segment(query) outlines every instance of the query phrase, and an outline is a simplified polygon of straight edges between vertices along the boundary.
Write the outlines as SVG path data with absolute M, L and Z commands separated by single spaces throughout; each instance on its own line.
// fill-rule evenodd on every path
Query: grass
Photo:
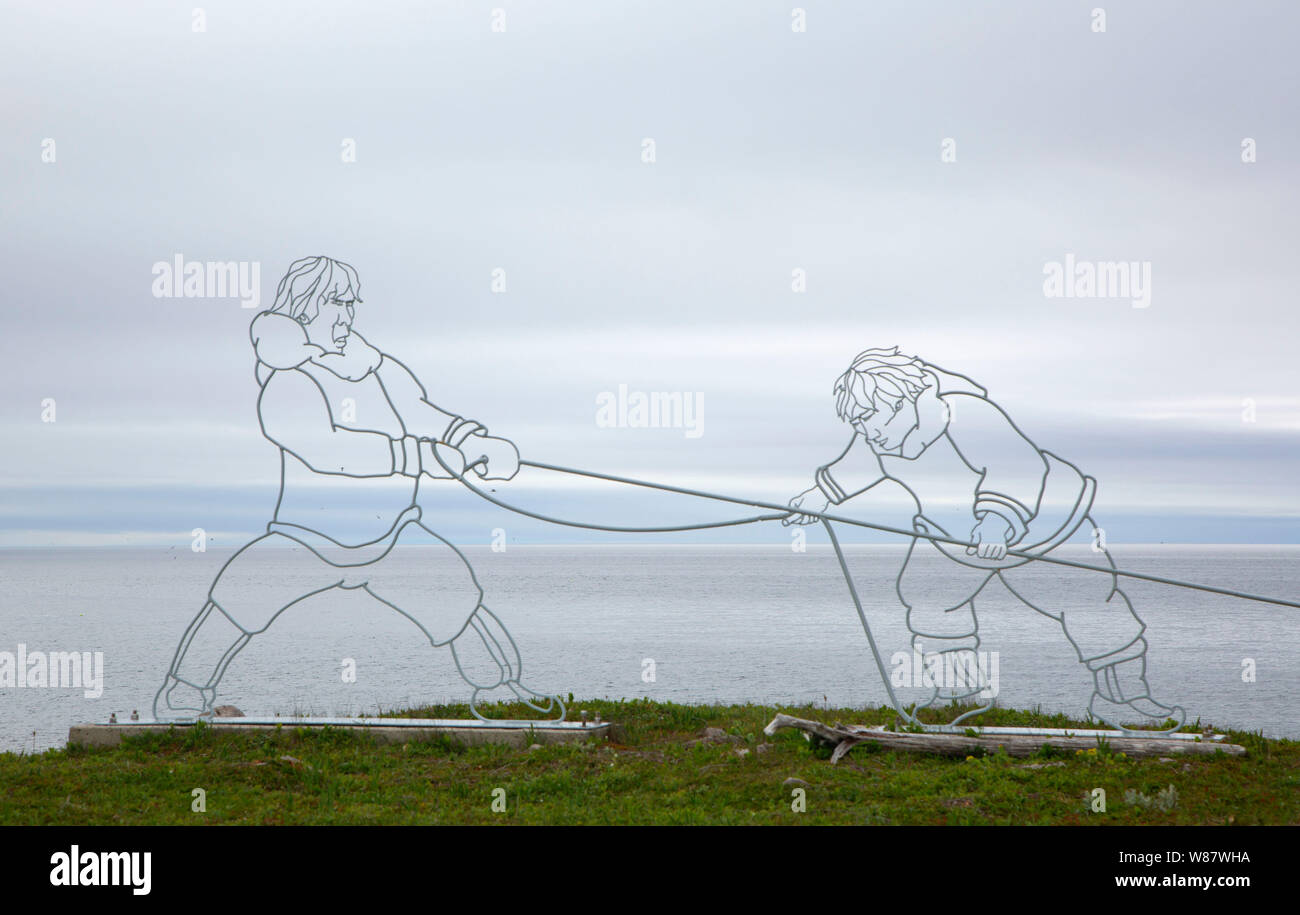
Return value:
M 291 728 L 254 735 L 219 734 L 203 726 L 128 739 L 118 748 L 71 748 L 30 755 L 0 754 L 0 824 L 1150 824 L 1299 824 L 1300 820 L 1300 743 L 1229 730 L 1227 739 L 1247 747 L 1249 755 L 1134 760 L 1095 744 L 1082 753 L 1045 752 L 1040 758 L 1013 760 L 1000 752 L 963 760 L 885 751 L 863 744 L 833 767 L 828 752 L 789 730 L 768 739 L 761 731 L 776 711 L 832 722 L 890 724 L 893 710 L 680 705 L 655 701 L 597 701 L 574 704 L 621 726 L 618 740 L 527 749 L 492 746 L 468 748 L 446 738 L 388 746 L 336 728 L 310 732 Z M 995 709 L 983 716 L 985 724 L 1087 727 L 1086 723 L 1036 712 Z M 395 713 L 417 717 L 468 717 L 465 706 L 438 706 Z M 706 728 L 720 728 L 727 736 L 719 742 L 689 745 Z M 1091 812 L 1095 788 L 1106 790 L 1106 812 Z M 194 812 L 194 788 L 206 793 L 206 812 Z M 796 789 L 804 788 L 806 812 L 792 810 Z M 505 811 L 493 812 L 494 790 L 504 789 Z M 808 784 L 785 786 L 792 777 Z

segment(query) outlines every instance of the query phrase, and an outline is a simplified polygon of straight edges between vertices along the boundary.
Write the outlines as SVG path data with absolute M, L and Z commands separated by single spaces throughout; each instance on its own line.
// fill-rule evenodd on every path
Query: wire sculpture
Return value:
M 252 321 L 261 430 L 281 451 L 281 490 L 268 530 L 224 563 L 201 610 L 184 632 L 154 704 L 155 720 L 191 720 L 212 715 L 217 687 L 232 659 L 288 607 L 333 588 L 360 589 L 415 622 L 434 647 L 447 646 L 462 678 L 472 687 L 471 712 L 486 721 L 479 707 L 490 698 L 513 697 L 540 714 L 563 720 L 566 710 L 560 698 L 523 685 L 521 653 L 506 626 L 483 602 L 483 591 L 465 554 L 423 522 L 418 498 L 425 479 L 455 480 L 489 503 L 545 522 L 593 530 L 635 533 L 679 532 L 780 520 L 784 525 L 821 523 L 829 538 L 891 703 L 904 722 L 931 730 L 952 730 L 993 705 L 975 655 L 981 641 L 974 599 L 996 577 L 1023 605 L 1056 621 L 1094 680 L 1089 715 L 1119 730 L 1171 735 L 1187 720 L 1183 708 L 1155 700 L 1146 679 L 1146 627 L 1117 581 L 1125 577 L 1292 607 L 1300 603 L 1122 569 L 1093 535 L 1104 566 L 1081 562 L 1053 553 L 1078 533 L 1098 531 L 1091 512 L 1097 484 L 1072 463 L 1036 445 L 972 379 L 887 347 L 863 351 L 833 385 L 837 414 L 853 431 L 841 455 L 815 471 L 813 486 L 784 505 L 522 459 L 514 445 L 477 422 L 435 406 L 407 366 L 368 344 L 352 326 L 361 285 L 352 266 L 323 256 L 296 260 L 278 286 L 275 304 Z M 756 516 L 665 526 L 614 526 L 542 515 L 492 495 L 472 480 L 511 480 L 522 466 L 769 510 Z M 939 664 L 964 676 L 936 687 L 926 701 L 905 708 L 892 685 L 838 537 L 836 523 L 909 537 L 908 553 L 894 581 L 914 643 L 939 643 Z M 911 530 L 830 512 L 887 480 L 901 485 L 917 506 Z M 427 574 L 413 585 L 391 573 L 392 549 L 410 543 L 449 561 L 455 575 Z M 975 706 L 945 725 L 922 725 L 918 708 L 965 700 Z M 377 522 L 359 539 L 345 506 L 367 505 Z M 279 573 L 272 582 L 259 578 L 254 560 L 273 549 Z M 920 565 L 941 558 L 949 575 L 927 575 Z M 1064 577 L 1070 582 L 1065 597 L 1056 596 Z
M 1097 484 L 1072 463 L 1036 445 L 972 379 L 901 353 L 895 347 L 862 351 L 834 385 L 837 414 L 854 430 L 847 447 L 834 461 L 817 469 L 814 486 L 791 501 L 796 510 L 809 506 L 822 513 L 831 504 L 841 504 L 889 479 L 903 487 L 917 507 L 913 537 L 895 583 L 917 651 L 923 639 L 940 646 L 936 654 L 943 669 L 962 673 L 953 685 L 937 686 L 921 707 L 946 702 L 973 702 L 976 707 L 950 722 L 953 726 L 990 708 L 989 684 L 979 674 L 976 652 L 981 642 L 974 599 L 995 576 L 1024 605 L 1058 622 L 1082 663 L 1092 672 L 1095 686 L 1087 711 L 1095 718 L 1117 728 L 1125 720 L 1177 730 L 1185 720 L 1184 709 L 1155 701 L 1146 679 L 1146 627 L 1112 574 L 1104 577 L 1077 571 L 1063 572 L 1031 561 L 1063 544 L 1085 525 L 1089 533 L 1099 530 L 1090 515 Z M 947 574 L 938 577 L 922 569 L 921 557 L 944 557 Z M 816 523 L 816 515 L 797 513 L 785 523 Z M 1114 562 L 1098 537 L 1092 544 L 1113 570 Z M 1067 593 L 1059 593 L 1062 575 L 1070 579 Z M 950 542 L 969 531 L 964 546 Z
M 484 603 L 482 589 L 465 554 L 423 522 L 419 503 L 422 480 L 457 462 L 463 471 L 465 451 L 474 452 L 473 472 L 482 479 L 509 480 L 519 471 L 518 451 L 509 440 L 489 435 L 485 425 L 433 405 L 416 377 L 397 359 L 372 347 L 352 326 L 361 286 L 353 266 L 320 255 L 295 261 L 279 284 L 273 306 L 253 319 L 250 335 L 257 358 L 258 414 L 264 436 L 280 448 L 281 484 L 274 514 L 265 534 L 240 549 L 223 565 L 209 591 L 207 601 L 184 633 L 154 704 L 155 720 L 211 717 L 217 687 L 232 659 L 288 607 L 333 588 L 360 589 L 410 619 L 434 646 L 448 646 L 458 673 L 472 689 L 470 708 L 482 720 L 480 705 L 493 698 L 512 697 L 540 713 L 563 720 L 566 708 L 558 696 L 539 693 L 523 684 L 521 653 L 505 625 Z M 435 574 L 434 562 L 416 583 L 393 573 L 392 550 L 398 545 L 416 545 L 444 560 Z M 273 556 L 278 574 L 270 581 L 259 575 L 257 558 Z M 364 504 L 367 533 L 358 536 L 358 520 L 348 507 Z

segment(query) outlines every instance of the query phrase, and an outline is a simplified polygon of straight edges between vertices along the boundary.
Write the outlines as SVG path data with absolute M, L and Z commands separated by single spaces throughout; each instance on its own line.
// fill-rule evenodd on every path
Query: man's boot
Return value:
M 230 661 L 250 640 L 251 636 L 236 625 L 210 600 L 195 618 L 183 636 L 165 681 L 156 695 L 153 706 L 154 720 L 183 722 L 212 717 L 217 685 Z
M 216 692 L 214 688 L 199 688 L 180 680 L 173 674 L 168 674 L 164 683 L 156 695 L 153 707 L 155 721 L 186 721 L 212 717 Z
M 551 720 L 564 721 L 566 714 L 565 704 L 558 696 L 539 693 L 520 683 L 522 664 L 517 647 L 501 621 L 485 607 L 480 605 L 463 632 L 451 642 L 452 655 L 462 678 L 474 688 L 470 703 L 471 712 L 481 720 L 489 720 L 479 708 L 489 703 L 520 701 L 529 708 L 546 716 Z

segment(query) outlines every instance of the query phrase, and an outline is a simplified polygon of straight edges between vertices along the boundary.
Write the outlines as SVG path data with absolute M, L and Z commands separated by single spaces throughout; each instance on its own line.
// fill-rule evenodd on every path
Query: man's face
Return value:
M 857 407 L 855 414 L 849 420 L 850 425 L 875 446 L 876 450 L 889 451 L 898 448 L 909 433 L 918 426 L 917 408 L 915 403 L 904 398 L 897 399 L 875 398 L 870 405 Z
M 355 297 L 350 293 L 329 296 L 319 304 L 316 318 L 309 323 L 304 325 L 310 342 L 330 352 L 342 353 L 346 345 L 354 316 Z

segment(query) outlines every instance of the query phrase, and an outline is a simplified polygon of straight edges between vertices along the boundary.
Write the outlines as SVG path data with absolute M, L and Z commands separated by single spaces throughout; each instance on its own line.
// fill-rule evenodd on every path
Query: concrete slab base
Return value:
M 507 720 L 485 722 L 473 719 L 340 718 L 284 717 L 262 718 L 236 717 L 211 719 L 206 722 L 214 731 L 236 733 L 273 731 L 286 728 L 324 729 L 329 728 L 366 734 L 383 743 L 398 743 L 448 736 L 466 745 L 501 744 L 522 747 L 608 738 L 613 726 L 610 722 L 597 723 Z M 70 727 L 68 743 L 94 747 L 118 746 L 123 738 L 148 733 L 165 733 L 172 728 L 183 730 L 194 726 L 192 722 L 164 722 L 142 720 L 103 724 L 81 724 Z

